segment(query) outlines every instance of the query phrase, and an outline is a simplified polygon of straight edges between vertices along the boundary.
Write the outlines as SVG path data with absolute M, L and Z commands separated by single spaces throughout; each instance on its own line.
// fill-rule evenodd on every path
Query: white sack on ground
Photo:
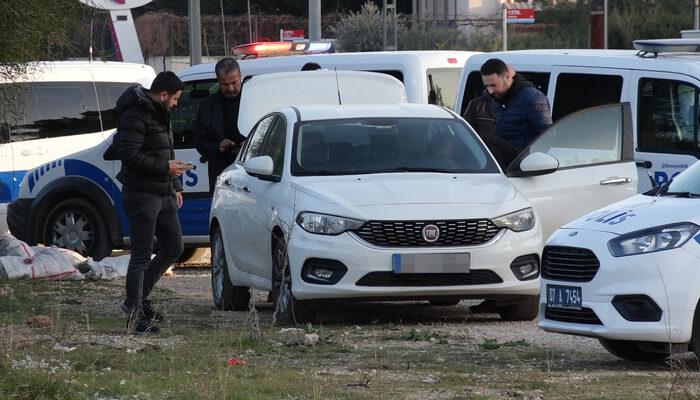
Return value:
M 0 257 L 7 256 L 15 256 L 19 257 L 30 258 L 30 259 L 34 256 L 34 252 L 31 247 L 24 242 L 16 238 L 10 233 L 0 234 Z
M 83 265 L 87 264 L 89 268 L 85 273 L 85 277 L 92 279 L 114 279 L 120 277 L 125 277 L 127 272 L 130 258 L 129 254 L 116 257 L 108 257 L 104 258 L 100 261 L 95 261 L 89 256 Z M 82 267 L 81 270 L 85 271 Z
M 69 251 L 57 248 L 35 247 L 33 249 L 34 254 L 32 258 L 17 256 L 8 256 L 0 257 L 0 276 L 11 278 L 23 278 L 53 280 L 83 280 L 82 274 L 75 268 L 74 263 L 75 258 L 71 255 L 67 255 Z

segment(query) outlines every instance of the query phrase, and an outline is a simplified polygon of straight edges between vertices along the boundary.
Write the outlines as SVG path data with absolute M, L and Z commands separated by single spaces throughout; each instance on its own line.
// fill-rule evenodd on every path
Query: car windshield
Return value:
M 395 118 L 391 119 L 353 119 L 314 121 L 301 124 L 296 130 L 292 164 L 292 175 L 344 175 L 405 172 L 470 173 L 499 173 L 497 166 L 471 129 L 457 119 Z
M 675 195 L 685 197 L 700 197 L 700 163 L 695 163 L 685 171 L 677 176 L 667 185 L 665 185 L 659 193 L 661 195 Z

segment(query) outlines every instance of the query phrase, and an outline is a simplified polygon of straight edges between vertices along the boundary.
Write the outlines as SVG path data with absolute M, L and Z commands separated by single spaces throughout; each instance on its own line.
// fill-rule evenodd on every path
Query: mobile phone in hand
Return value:
M 192 162 L 188 162 L 184 164 L 186 170 L 190 170 L 193 169 L 194 166 Z

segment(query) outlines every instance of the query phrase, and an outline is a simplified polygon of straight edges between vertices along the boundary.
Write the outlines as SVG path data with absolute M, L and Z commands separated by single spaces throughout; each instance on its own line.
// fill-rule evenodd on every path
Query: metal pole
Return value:
M 503 32 L 502 36 L 503 40 L 503 51 L 507 51 L 507 9 L 504 3 L 503 11 L 502 9 L 503 27 Z
M 202 54 L 201 31 L 201 25 L 200 0 L 189 0 L 189 33 L 190 55 L 190 61 L 191 65 L 201 64 Z
M 608 0 L 604 0 L 604 49 L 608 49 Z
M 322 35 L 321 30 L 321 0 L 309 0 L 309 39 L 313 41 L 317 41 L 321 40 Z
M 700 0 L 694 0 L 693 25 L 693 29 L 696 30 L 700 30 Z
M 382 35 L 382 50 L 386 51 L 387 49 L 387 0 L 383 0 L 381 13 Z
M 220 0 L 220 4 L 222 23 L 223 40 L 224 46 L 224 56 L 228 56 L 229 49 L 228 48 L 225 23 L 225 18 L 223 4 L 223 0 Z
M 251 16 L 251 11 L 250 0 L 247 0 L 247 13 L 248 21 L 249 39 L 249 43 L 251 43 L 254 41 L 253 38 L 253 34 Z

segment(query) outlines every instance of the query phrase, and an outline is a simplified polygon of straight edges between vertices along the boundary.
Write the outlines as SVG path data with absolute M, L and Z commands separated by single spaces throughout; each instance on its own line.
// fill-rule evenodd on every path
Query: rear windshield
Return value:
M 429 103 L 440 105 L 452 110 L 454 107 L 462 71 L 462 67 L 454 67 L 450 68 L 437 68 L 427 69 L 428 95 Z
M 422 172 L 453 173 L 498 173 L 498 167 L 471 130 L 465 124 L 455 119 L 398 118 L 400 119 L 353 119 L 307 122 L 298 126 L 295 133 L 292 162 L 292 175 L 347 175 L 381 173 Z

